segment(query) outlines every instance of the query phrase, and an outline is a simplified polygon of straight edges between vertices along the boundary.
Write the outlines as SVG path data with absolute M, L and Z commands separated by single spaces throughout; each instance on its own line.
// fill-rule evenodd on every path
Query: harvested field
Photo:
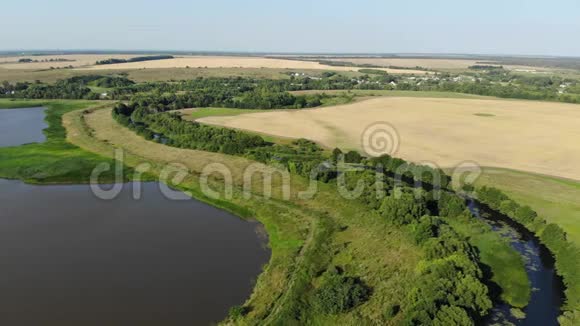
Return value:
M 304 69 L 323 70 L 346 71 L 357 71 L 362 68 L 354 67 L 339 67 L 324 65 L 316 62 L 265 58 L 259 57 L 216 56 L 188 56 L 164 60 L 148 61 L 95 66 L 86 69 L 98 70 L 109 69 L 113 69 L 117 70 L 126 69 L 184 68 L 188 67 L 195 68 L 259 68 L 282 69 Z M 425 74 L 426 72 L 417 70 L 397 69 L 380 69 L 395 74 Z
M 387 66 L 414 68 L 419 67 L 437 70 L 464 70 L 471 66 L 475 65 L 490 64 L 488 63 L 481 63 L 480 60 L 454 59 L 417 58 L 332 58 L 327 60 L 341 62 L 349 62 L 357 64 L 368 64 L 389 67 Z M 504 65 L 505 68 L 510 70 L 531 72 L 536 71 L 548 71 L 553 69 L 518 65 Z
M 0 57 L 0 69 L 36 70 L 50 69 L 51 67 L 58 68 L 71 66 L 75 67 L 90 66 L 94 65 L 98 61 L 112 58 L 127 59 L 142 55 L 109 54 L 105 55 L 99 55 L 89 54 L 87 55 L 56 55 L 34 56 L 2 57 Z M 30 59 L 39 61 L 40 62 L 18 63 L 19 59 Z M 44 60 L 50 60 L 52 59 L 57 59 L 72 60 L 70 61 L 64 61 L 42 62 Z
M 396 129 L 400 147 L 394 155 L 415 162 L 426 161 L 433 162 L 442 167 L 453 167 L 467 160 L 474 161 L 483 166 L 500 167 L 580 180 L 580 152 L 577 147 L 580 136 L 580 106 L 569 104 L 512 100 L 478 99 L 409 98 L 386 97 L 372 99 L 347 105 L 308 110 L 243 114 L 233 117 L 204 117 L 201 122 L 286 137 L 307 138 L 327 146 L 362 150 L 361 138 L 366 128 L 378 122 L 387 122 Z

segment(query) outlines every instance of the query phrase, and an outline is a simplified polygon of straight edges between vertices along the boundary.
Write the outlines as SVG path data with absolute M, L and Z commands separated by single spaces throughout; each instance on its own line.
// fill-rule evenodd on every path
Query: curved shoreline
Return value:
M 86 110 L 71 112 L 64 117 L 64 122 L 73 138 L 69 141 L 88 150 L 110 156 L 115 146 L 123 147 L 125 154 L 125 162 L 131 166 L 144 162 L 151 162 L 155 171 L 168 162 L 180 162 L 186 166 L 192 178 L 185 181 L 186 190 L 193 191 L 204 198 L 198 184 L 200 172 L 207 163 L 218 162 L 225 164 L 233 172 L 234 196 L 223 203 L 244 207 L 255 213 L 254 217 L 264 224 L 269 235 L 273 255 L 263 274 L 259 277 L 255 290 L 245 306 L 252 308 L 244 319 L 246 323 L 262 323 L 265 319 L 273 322 L 290 318 L 288 314 L 296 307 L 299 298 L 311 293 L 311 282 L 318 277 L 314 272 L 326 269 L 338 253 L 330 246 L 340 246 L 344 256 L 357 255 L 357 264 L 348 264 L 352 274 L 364 276 L 364 281 L 377 290 L 368 304 L 359 307 L 378 320 L 382 320 L 385 301 L 397 306 L 402 303 L 416 276 L 414 267 L 420 256 L 419 250 L 401 230 L 392 229 L 387 233 L 379 226 L 387 221 L 377 220 L 374 212 L 367 211 L 359 204 L 342 200 L 328 185 L 322 185 L 316 200 L 308 201 L 299 200 L 298 193 L 308 187 L 308 181 L 300 177 L 291 177 L 291 200 L 283 200 L 275 180 L 273 198 L 252 197 L 249 201 L 235 188 L 241 185 L 243 172 L 248 164 L 256 166 L 256 162 L 239 157 L 167 146 L 146 140 L 129 129 L 118 125 L 112 116 L 110 108 L 90 112 Z M 356 312 L 333 317 L 352 321 L 357 320 Z M 260 177 L 252 183 L 252 192 L 261 193 Z M 394 320 L 402 320 L 404 314 L 399 314 Z M 221 190 L 222 181 L 213 186 Z M 319 315 L 311 315 L 310 318 L 327 318 Z M 336 240 L 341 238 L 348 234 L 347 240 Z M 350 245 L 344 246 L 343 241 L 348 241 Z M 344 229 L 337 229 L 341 226 L 349 225 Z M 398 259 L 404 256 L 405 260 Z
M 84 112 L 77 111 L 67 114 L 64 122 L 67 124 L 67 130 L 70 131 L 71 123 L 75 123 L 71 119 L 79 118 L 84 121 L 83 117 L 87 110 L 82 111 Z M 216 206 L 221 205 L 225 207 L 228 207 L 227 210 L 232 209 L 236 210 L 243 206 L 248 207 L 248 204 L 244 205 L 237 205 L 229 201 L 219 201 L 215 203 L 210 203 L 211 205 Z M 106 148 L 110 150 L 113 144 L 101 140 L 99 144 L 91 144 L 91 146 L 96 146 L 98 147 L 96 152 L 102 154 L 104 148 L 107 152 Z M 95 131 L 93 130 L 84 130 L 89 133 L 84 136 L 95 136 L 91 134 Z M 194 189 L 198 191 L 198 194 L 203 195 L 202 192 L 199 192 L 199 188 L 192 184 Z M 246 214 L 252 215 L 253 212 L 244 208 Z M 300 243 L 298 247 L 301 248 L 305 248 L 304 243 Z M 139 157 L 133 157 L 134 162 L 138 162 Z M 82 129 L 77 128 L 73 128 L 72 131 L 78 131 Z M 314 219 L 311 220 L 312 225 L 316 224 Z M 81 147 L 83 147 L 82 145 L 88 145 L 85 143 L 83 144 L 81 139 Z M 193 190 L 188 187 L 187 189 L 188 191 Z M 311 228 L 312 233 L 310 234 L 314 234 L 314 232 Z M 79 141 L 79 137 L 75 140 Z M 286 291 L 282 293 L 287 294 Z M 212 200 L 211 198 L 206 200 Z M 277 307 L 281 307 L 279 304 Z M 266 228 L 268 226 L 265 224 Z M 256 288 L 259 286 L 257 284 Z M 302 252 L 302 250 L 299 251 Z

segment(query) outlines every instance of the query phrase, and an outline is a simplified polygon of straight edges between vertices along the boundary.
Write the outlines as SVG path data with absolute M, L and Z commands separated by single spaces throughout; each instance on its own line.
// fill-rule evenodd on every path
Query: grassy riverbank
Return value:
M 400 323 L 405 317 L 405 299 L 416 278 L 415 267 L 422 254 L 404 232 L 394 228 L 363 206 L 343 199 L 329 185 L 321 184 L 316 198 L 312 200 L 301 200 L 296 193 L 309 187 L 306 181 L 296 176 L 291 177 L 291 196 L 289 201 L 282 201 L 279 181 L 275 178 L 272 200 L 256 195 L 249 199 L 243 197 L 240 190 L 244 169 L 256 163 L 243 158 L 199 151 L 175 148 L 147 141 L 125 128 L 118 126 L 111 116 L 110 109 L 89 111 L 75 111 L 65 115 L 64 122 L 69 133 L 68 140 L 81 147 L 104 156 L 112 156 L 114 147 L 124 148 L 126 165 L 135 166 L 145 162 L 151 164 L 153 174 L 158 174 L 167 163 L 181 163 L 190 175 L 180 186 L 181 189 L 192 192 L 193 197 L 236 212 L 242 211 L 263 223 L 270 238 L 272 258 L 259 279 L 251 297 L 244 305 L 248 313 L 236 322 L 240 324 L 279 324 L 299 312 L 303 318 L 317 324 Z M 322 272 L 336 265 L 347 275 L 357 277 L 374 290 L 369 301 L 344 314 L 334 315 L 324 315 L 305 305 L 313 299 L 314 287 Z M 203 195 L 199 181 L 199 176 L 205 165 L 218 162 L 224 164 L 231 172 L 234 185 L 233 197 L 226 201 L 213 199 Z M 385 315 L 384 308 L 392 306 L 401 306 L 401 313 L 394 317 Z M 261 179 L 257 177 L 252 184 L 252 194 L 262 193 Z M 210 178 L 211 188 L 223 189 L 222 181 Z M 264 165 L 258 164 L 258 169 L 268 169 Z
M 84 101 L 22 101 L 0 100 L 0 108 L 19 108 L 41 106 L 47 107 L 45 121 L 50 126 L 43 131 L 46 136 L 46 142 L 37 144 L 29 144 L 20 146 L 0 148 L 0 178 L 13 179 L 20 179 L 30 183 L 86 183 L 90 180 L 91 171 L 101 163 L 114 164 L 114 160 L 83 150 L 65 141 L 66 132 L 61 122 L 63 114 L 68 112 L 102 104 L 98 102 Z M 110 182 L 115 180 L 113 171 L 103 173 L 101 177 L 103 182 Z
M 482 264 L 487 267 L 485 271 L 495 284 L 492 288 L 499 287 L 499 289 L 493 289 L 499 292 L 501 300 L 517 308 L 523 308 L 529 303 L 532 291 L 525 268 L 524 262 L 522 256 L 514 249 L 510 246 L 508 242 L 482 222 L 476 220 L 469 223 L 464 221 L 450 220 L 450 224 L 460 233 L 469 238 L 470 243 L 478 249 Z
M 485 168 L 483 174 L 478 181 L 478 186 L 492 186 L 502 190 L 512 198 L 521 204 L 528 205 L 537 212 L 549 222 L 558 224 L 568 233 L 569 239 L 577 245 L 580 245 L 580 181 L 559 178 L 537 174 L 505 169 L 491 168 Z
M 0 165 L 0 176 L 21 179 L 34 183 L 75 182 L 86 182 L 93 168 L 101 162 L 115 163 L 112 159 L 116 147 L 124 150 L 124 165 L 135 168 L 145 162 L 151 165 L 150 175 L 159 175 L 168 163 L 181 163 L 189 176 L 176 186 L 196 198 L 246 218 L 256 218 L 266 227 L 272 252 L 272 258 L 257 281 L 253 294 L 244 305 L 247 312 L 237 323 L 242 324 L 278 324 L 300 311 L 303 318 L 319 324 L 391 323 L 398 324 L 405 318 L 405 300 L 417 277 L 416 266 L 422 254 L 405 232 L 395 228 L 362 205 L 340 198 L 332 185 L 320 184 L 320 190 L 315 199 L 306 201 L 298 198 L 297 193 L 308 187 L 307 181 L 293 175 L 291 185 L 292 193 L 290 201 L 281 200 L 280 181 L 275 179 L 272 200 L 256 195 L 262 193 L 261 178 L 257 177 L 252 184 L 252 198 L 246 200 L 240 189 L 244 170 L 254 162 L 239 157 L 170 147 L 147 141 L 115 123 L 108 109 L 99 109 L 104 103 L 84 101 L 49 101 L 36 103 L 47 107 L 47 143 L 0 149 L 0 158 L 7 157 Z M 321 272 L 336 266 L 348 276 L 358 277 L 374 291 L 368 302 L 345 314 L 325 315 L 304 306 L 312 299 L 316 284 L 320 283 Z M 199 181 L 199 175 L 207 165 L 216 162 L 225 164 L 232 173 L 234 186 L 233 199 L 211 198 L 205 195 Z M 521 292 L 505 288 L 503 299 L 517 306 L 524 296 Z M 210 178 L 210 187 L 223 190 L 223 182 L 218 178 Z M 386 314 L 385 307 L 400 307 L 401 312 L 394 317 Z M 501 243 L 497 242 L 488 252 L 501 252 Z M 493 238 L 481 240 L 479 246 L 483 248 Z M 482 259 L 485 264 L 494 265 L 486 257 L 483 249 Z M 22 107 L 31 106 L 28 102 L 11 102 Z M 124 176 L 130 178 L 133 170 L 126 167 Z M 100 181 L 114 180 L 110 174 Z M 262 170 L 268 167 L 259 165 Z
M 486 267 L 494 289 L 498 292 L 498 298 L 515 307 L 522 308 L 528 304 L 531 296 L 531 288 L 522 258 L 517 251 L 510 246 L 501 236 L 492 231 L 487 227 L 478 222 L 468 223 L 464 221 L 460 222 L 449 220 L 453 227 L 459 232 L 470 239 L 470 243 L 479 249 L 482 262 Z M 194 109 L 182 110 L 184 119 L 192 121 L 201 118 L 215 116 L 233 116 L 250 113 L 264 112 L 264 110 L 225 109 L 219 108 L 204 108 L 202 109 Z M 261 134 L 267 140 L 282 144 L 289 143 L 288 139 Z M 426 92 L 425 96 L 436 96 L 457 95 L 457 94 Z M 417 92 L 407 92 L 385 91 L 400 95 L 416 93 Z M 369 95 L 369 92 L 358 93 Z
M 50 103 L 55 101 L 43 101 L 45 102 L 38 100 L 22 100 L 4 99 L 0 99 L 0 109 L 11 109 L 20 108 L 39 107 Z

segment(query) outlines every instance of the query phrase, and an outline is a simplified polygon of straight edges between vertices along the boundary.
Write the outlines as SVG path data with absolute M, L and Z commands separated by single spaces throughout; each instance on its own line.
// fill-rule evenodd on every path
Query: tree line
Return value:
M 402 197 L 395 197 L 395 182 L 389 171 L 397 171 L 408 162 L 387 156 L 374 160 L 375 167 L 378 163 L 385 165 L 385 191 L 390 194 L 380 201 L 369 204 L 380 216 L 396 226 L 410 230 L 415 240 L 426 252 L 424 267 L 416 287 L 408 295 L 407 302 L 400 304 L 405 306 L 409 324 L 413 325 L 437 323 L 443 324 L 450 323 L 470 324 L 486 315 L 492 305 L 487 288 L 483 283 L 483 275 L 478 263 L 477 253 L 467 240 L 458 235 L 438 214 L 443 214 L 445 218 L 457 218 L 465 215 L 465 203 L 450 195 L 437 202 L 433 198 L 432 193 L 427 191 L 418 199 L 413 188 L 404 186 Z M 341 173 L 333 160 L 342 154 L 349 163 L 369 163 L 368 159 L 352 152 L 343 153 L 336 149 L 330 157 L 315 143 L 305 140 L 298 140 L 288 145 L 277 145 L 264 142 L 261 137 L 250 135 L 244 132 L 183 121 L 179 115 L 165 111 L 164 107 L 158 103 L 135 100 L 130 104 L 118 104 L 112 113 L 117 121 L 150 139 L 154 139 L 158 136 L 167 138 L 167 145 L 247 156 L 262 162 L 281 165 L 302 175 L 310 174 L 310 169 L 325 161 L 331 163 L 325 167 L 329 174 L 319 180 L 326 182 L 333 180 Z M 327 272 L 313 298 L 313 303 L 322 314 L 337 314 L 350 310 L 367 300 L 373 291 L 355 277 L 348 277 L 337 272 Z M 362 171 L 363 179 L 373 181 L 375 171 Z M 368 194 L 361 197 L 363 202 L 373 196 Z M 398 309 L 393 307 L 393 314 Z
M 522 225 L 537 235 L 542 243 L 548 248 L 555 258 L 557 273 L 561 276 L 566 287 L 566 310 L 559 320 L 562 325 L 578 325 L 580 322 L 580 316 L 578 312 L 580 308 L 580 248 L 576 245 L 567 239 L 566 233 L 561 227 L 554 223 L 549 223 L 530 207 L 520 205 L 500 190 L 492 187 L 483 187 L 477 191 L 478 199 L 493 209 L 498 211 Z
M 101 60 L 96 62 L 96 65 L 104 65 L 113 64 L 124 63 L 137 62 L 150 61 L 159 60 L 172 59 L 175 57 L 171 55 L 157 55 L 155 56 L 148 56 L 136 57 L 128 59 L 111 58 L 109 59 Z
M 491 71 L 471 73 L 476 82 L 466 81 L 453 81 L 453 75 L 442 74 L 435 78 L 420 81 L 408 79 L 410 77 L 385 74 L 377 74 L 372 70 L 364 70 L 370 73 L 355 78 L 333 73 L 325 73 L 319 78 L 291 74 L 289 79 L 275 80 L 236 77 L 222 78 L 198 78 L 180 81 L 139 83 L 129 82 L 109 84 L 111 88 L 107 98 L 119 100 L 130 100 L 138 94 L 156 94 L 189 92 L 202 93 L 215 99 L 208 100 L 216 106 L 225 106 L 243 108 L 295 108 L 314 107 L 321 104 L 321 96 L 294 96 L 286 92 L 305 90 L 383 90 L 436 91 L 462 93 L 509 98 L 557 101 L 575 103 L 580 103 L 580 87 L 577 81 L 551 76 L 535 76 L 529 77 L 516 75 L 497 69 Z M 39 98 L 44 95 L 48 98 L 96 98 L 97 96 L 77 89 L 87 86 L 85 82 L 68 79 L 59 81 L 55 84 L 25 83 L 25 88 L 36 84 L 34 92 L 20 92 L 22 85 L 11 85 L 0 88 L 0 95 L 26 98 L 30 97 Z M 61 87 L 76 83 L 75 87 Z

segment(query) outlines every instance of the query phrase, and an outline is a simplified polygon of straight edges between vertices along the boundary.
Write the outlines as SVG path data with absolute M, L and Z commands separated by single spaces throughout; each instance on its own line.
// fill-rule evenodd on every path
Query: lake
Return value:
M 222 320 L 231 306 L 241 304 L 250 296 L 254 282 L 271 255 L 258 223 L 244 221 L 230 214 L 194 200 L 170 201 L 163 196 L 156 183 L 143 183 L 141 200 L 133 200 L 132 187 L 127 184 L 117 199 L 106 201 L 96 198 L 87 185 L 57 186 L 32 186 L 19 181 L 0 180 L 0 321 L 6 325 L 206 325 Z
M 46 138 L 42 131 L 44 129 L 48 126 L 44 120 L 45 116 L 45 108 L 39 107 L 33 108 L 9 109 L 0 109 L 0 147 L 15 146 L 29 143 L 44 142 Z

